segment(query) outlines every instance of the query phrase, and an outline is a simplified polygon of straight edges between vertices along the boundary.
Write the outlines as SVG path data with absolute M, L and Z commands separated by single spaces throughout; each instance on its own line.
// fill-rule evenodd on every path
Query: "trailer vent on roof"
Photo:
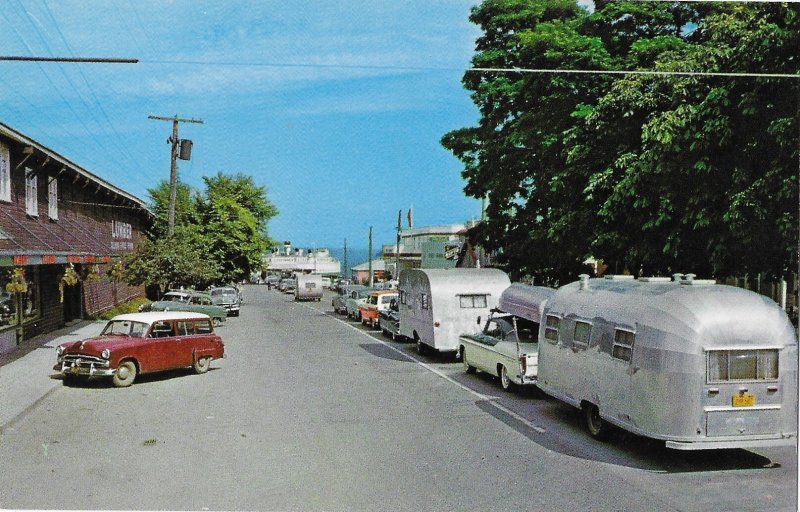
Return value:
M 629 275 L 605 275 L 604 278 L 608 280 L 633 280 L 635 276 Z
M 638 281 L 646 283 L 659 283 L 672 282 L 672 278 L 668 277 L 657 277 L 652 276 L 648 277 L 642 277 L 638 279 Z

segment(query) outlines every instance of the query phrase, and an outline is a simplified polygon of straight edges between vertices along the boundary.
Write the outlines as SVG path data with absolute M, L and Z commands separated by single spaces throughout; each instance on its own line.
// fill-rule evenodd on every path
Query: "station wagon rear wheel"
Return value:
M 598 407 L 593 404 L 589 403 L 584 406 L 585 421 L 588 431 L 592 437 L 598 440 L 603 440 L 607 437 L 609 426 L 600 416 Z
M 467 374 L 473 374 L 476 372 L 476 368 L 468 363 L 466 355 L 466 351 L 464 347 L 461 347 L 460 353 L 461 352 L 462 363 Z
M 125 361 L 121 363 L 112 377 L 112 382 L 115 387 L 128 387 L 133 383 L 136 377 L 137 373 L 136 365 L 131 361 Z
M 194 371 L 198 374 L 202 374 L 208 372 L 210 367 L 211 359 L 210 357 L 202 357 L 193 362 L 193 367 Z

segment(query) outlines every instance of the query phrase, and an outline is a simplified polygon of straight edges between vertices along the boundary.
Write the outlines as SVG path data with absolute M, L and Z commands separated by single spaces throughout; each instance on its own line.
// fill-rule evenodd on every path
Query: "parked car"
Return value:
M 337 296 L 332 299 L 332 305 L 336 314 L 347 314 L 346 302 L 349 297 L 350 292 L 356 290 L 366 288 L 362 285 L 342 284 L 340 288 L 337 291 Z
M 227 316 L 240 316 L 241 298 L 238 288 L 230 286 L 212 288 L 209 292 L 213 303 L 216 305 L 222 306 L 227 312 Z
M 280 282 L 278 287 L 281 292 L 286 293 L 294 293 L 296 286 L 296 280 L 293 278 L 283 278 Z
M 188 312 L 169 311 L 118 315 L 108 322 L 98 337 L 64 343 L 57 347 L 57 361 L 53 369 L 62 374 L 64 385 L 70 385 L 80 378 L 101 377 L 110 377 L 115 387 L 126 387 L 132 385 L 138 375 L 191 366 L 197 374 L 208 372 L 212 360 L 224 357 L 224 342 L 214 332 L 211 318 L 204 314 Z
M 538 371 L 538 337 L 542 308 L 556 290 L 549 288 L 531 286 L 519 283 L 514 283 L 501 293 L 497 309 L 492 310 L 482 332 L 475 334 L 465 334 L 459 337 L 460 346 L 459 350 L 466 373 L 474 373 L 476 369 L 499 377 L 502 388 L 508 391 L 514 390 L 516 386 L 532 385 L 536 383 Z
M 279 275 L 273 274 L 269 274 L 271 275 L 267 275 L 264 281 L 265 283 L 268 287 L 268 289 L 276 288 L 279 284 L 281 279 Z
M 331 278 L 327 277 L 322 277 L 322 284 L 323 288 L 326 288 L 331 289 L 332 282 Z
M 212 318 L 215 325 L 219 325 L 227 319 L 227 312 L 225 308 L 214 304 L 210 295 L 205 293 L 190 291 L 170 291 L 165 294 L 161 300 L 139 306 L 139 312 L 160 311 L 178 311 L 195 312 L 205 314 Z
M 367 299 L 359 308 L 359 317 L 362 324 L 375 328 L 378 324 L 379 316 L 380 311 L 388 309 L 391 301 L 397 299 L 398 295 L 398 291 L 384 290 L 374 291 L 369 293 Z
M 394 299 L 390 304 L 388 308 L 379 312 L 379 327 L 384 336 L 389 336 L 393 341 L 399 337 L 399 316 L 397 299 Z
M 348 318 L 354 319 L 360 321 L 360 315 L 359 308 L 367 299 L 369 292 L 374 290 L 371 288 L 364 287 L 350 292 L 346 301 L 346 311 Z

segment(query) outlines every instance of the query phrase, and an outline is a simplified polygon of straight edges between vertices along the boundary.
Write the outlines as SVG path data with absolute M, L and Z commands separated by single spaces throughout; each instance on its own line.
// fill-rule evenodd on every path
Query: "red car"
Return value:
M 66 386 L 80 378 L 97 377 L 111 377 L 113 385 L 117 387 L 127 387 L 133 383 L 137 375 L 191 366 L 198 375 L 207 372 L 213 359 L 225 357 L 223 340 L 213 332 L 213 321 L 208 315 L 188 312 L 171 311 L 167 312 L 150 312 L 119 315 L 110 320 L 98 337 L 63 344 L 57 347 L 57 362 L 53 369 L 61 373 Z

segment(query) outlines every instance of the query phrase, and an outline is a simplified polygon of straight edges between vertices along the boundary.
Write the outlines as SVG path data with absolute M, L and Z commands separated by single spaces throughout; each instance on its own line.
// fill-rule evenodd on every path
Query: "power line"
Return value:
M 679 76 L 692 76 L 762 78 L 779 78 L 800 79 L 800 74 L 778 73 L 688 71 L 627 70 L 569 69 L 524 68 L 500 68 L 478 67 L 461 68 L 417 66 L 342 64 L 294 63 L 275 63 L 248 61 L 203 61 L 181 60 L 141 60 L 142 64 L 198 65 L 217 66 L 250 67 L 295 68 L 330 69 L 353 69 L 399 71 L 445 71 L 468 72 L 498 72 L 521 73 L 562 74 L 597 74 L 630 75 Z

